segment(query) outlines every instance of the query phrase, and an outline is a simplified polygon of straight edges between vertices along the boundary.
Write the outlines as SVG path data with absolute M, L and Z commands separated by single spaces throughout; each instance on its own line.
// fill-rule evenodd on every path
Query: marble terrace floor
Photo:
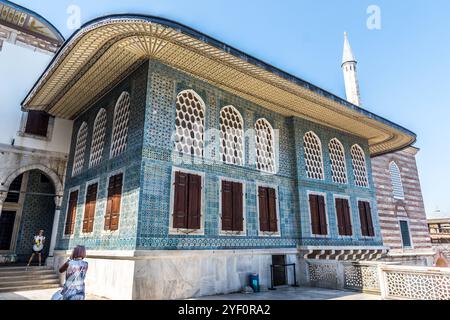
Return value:
M 213 296 L 199 298 L 190 300 L 381 300 L 381 296 L 360 293 L 314 288 L 280 288 L 275 291 L 270 291 L 253 294 L 233 294 Z M 0 300 L 50 300 L 52 295 L 58 289 L 47 289 L 43 290 L 29 291 L 5 293 L 0 293 Z M 108 300 L 108 299 L 92 295 L 88 295 L 86 300 Z

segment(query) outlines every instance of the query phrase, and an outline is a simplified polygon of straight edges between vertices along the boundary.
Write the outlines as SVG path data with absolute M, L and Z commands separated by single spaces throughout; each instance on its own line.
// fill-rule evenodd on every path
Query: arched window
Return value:
M 304 134 L 304 149 L 306 170 L 308 178 L 313 179 L 324 180 L 323 158 L 322 153 L 322 148 L 320 140 L 316 134 L 312 131 Z
M 265 119 L 260 119 L 255 123 L 256 135 L 256 162 L 258 170 L 260 170 L 269 173 L 276 173 L 275 160 L 275 156 L 274 149 L 275 151 L 274 131 L 272 127 L 269 122 Z
M 338 139 L 335 138 L 330 141 L 329 146 L 329 152 L 331 165 L 332 179 L 334 183 L 345 184 L 348 182 L 347 178 L 347 174 L 345 154 L 344 148 L 342 144 Z
M 128 92 L 123 92 L 116 103 L 114 115 L 113 126 L 112 138 L 111 149 L 110 157 L 113 158 L 121 154 L 126 150 L 128 137 L 129 116 L 130 110 L 130 96 Z
M 175 149 L 179 152 L 196 156 L 201 157 L 203 156 L 204 146 L 205 111 L 205 105 L 203 101 L 199 96 L 199 95 L 192 90 L 187 90 L 179 93 L 177 97 L 176 106 L 176 136 Z
M 232 106 L 225 106 L 220 113 L 220 153 L 222 161 L 229 164 L 233 164 L 242 166 L 244 163 L 244 137 L 243 118 L 237 109 Z
M 105 139 L 106 131 L 107 115 L 106 110 L 102 108 L 98 113 L 94 123 L 94 127 L 93 131 L 91 148 L 90 155 L 90 159 L 89 168 L 97 165 L 101 162 L 103 154 Z
M 82 170 L 84 165 L 85 153 L 87 141 L 88 130 L 88 126 L 86 122 L 83 122 L 78 132 L 77 137 L 75 149 L 73 167 L 72 176 L 75 176 L 79 174 Z
M 391 162 L 389 168 L 391 177 L 391 181 L 393 189 L 393 194 L 395 199 L 404 200 L 405 198 L 403 186 L 402 182 L 401 173 L 399 168 L 395 162 Z
M 352 162 L 355 181 L 355 184 L 360 187 L 368 187 L 369 185 L 367 171 L 365 155 L 363 150 L 359 145 L 355 145 L 351 148 Z

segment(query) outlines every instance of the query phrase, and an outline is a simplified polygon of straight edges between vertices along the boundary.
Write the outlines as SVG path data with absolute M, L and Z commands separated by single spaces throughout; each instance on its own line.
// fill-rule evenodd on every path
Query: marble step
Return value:
M 58 279 L 58 276 L 53 272 L 49 272 L 47 273 L 42 273 L 38 274 L 32 273 L 31 274 L 27 273 L 21 273 L 16 275 L 12 275 L 4 276 L 0 275 L 0 285 L 4 282 L 17 281 L 34 280 L 32 279 L 39 280 L 54 279 Z
M 13 270 L 9 271 L 6 271 L 0 272 L 0 279 L 5 278 L 19 276 L 34 275 L 32 276 L 39 277 L 37 276 L 53 275 L 57 276 L 57 273 L 53 270 L 34 270 L 22 271 Z
M 59 279 L 55 278 L 51 279 L 42 279 L 24 280 L 16 281 L 11 279 L 11 281 L 4 281 L 0 282 L 0 288 L 17 287 L 25 287 L 39 285 L 55 284 L 59 284 Z
M 37 284 L 39 285 L 34 285 L 10 287 L 0 287 L 0 292 L 15 292 L 26 291 L 41 290 L 55 288 L 55 293 L 57 288 L 61 288 L 59 284 Z

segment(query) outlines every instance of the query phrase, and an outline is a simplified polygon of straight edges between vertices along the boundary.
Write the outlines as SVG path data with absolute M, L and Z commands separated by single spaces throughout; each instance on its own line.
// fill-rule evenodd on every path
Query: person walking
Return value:
M 71 256 L 69 260 L 63 264 L 59 270 L 60 274 L 66 272 L 66 280 L 62 290 L 61 295 L 63 300 L 85 300 L 85 279 L 88 268 L 88 263 L 84 260 L 86 257 L 86 250 L 84 246 L 77 246 L 73 251 Z
M 33 259 L 34 259 L 35 255 L 38 255 L 39 262 L 39 266 L 41 266 L 42 258 L 42 254 L 44 247 L 45 241 L 44 230 L 39 230 L 37 234 L 34 237 L 33 241 L 32 254 L 28 262 L 27 266 L 28 268 L 31 264 Z

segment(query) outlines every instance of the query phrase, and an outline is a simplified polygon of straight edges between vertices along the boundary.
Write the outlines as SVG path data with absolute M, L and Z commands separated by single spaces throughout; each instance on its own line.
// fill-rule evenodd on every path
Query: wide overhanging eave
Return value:
M 60 103 L 59 108 L 68 108 L 62 99 L 70 95 L 76 96 L 76 87 L 84 78 L 78 78 L 78 82 L 71 83 L 74 89 L 66 84 L 77 76 L 75 72 L 64 80 L 64 68 L 70 64 L 71 53 L 82 55 L 87 50 L 92 49 L 92 56 L 99 53 L 100 48 L 84 47 L 92 34 L 99 30 L 110 32 L 124 43 L 122 47 L 111 45 L 109 54 L 121 54 L 130 64 L 148 54 L 150 58 L 164 60 L 167 55 L 186 52 L 193 55 L 194 63 L 201 57 L 206 67 L 208 63 L 216 68 L 223 68 L 223 78 L 235 76 L 239 73 L 241 78 L 249 78 L 238 88 L 233 87 L 231 83 L 223 83 L 222 79 L 210 78 L 207 70 L 202 73 L 190 66 L 174 65 L 183 71 L 192 73 L 199 78 L 212 83 L 272 110 L 282 113 L 308 118 L 303 112 L 310 112 L 311 120 L 346 131 L 346 128 L 350 128 L 350 133 L 374 140 L 379 148 L 373 147 L 372 155 L 377 155 L 409 146 L 415 141 L 416 135 L 408 130 L 366 110 L 351 104 L 337 96 L 309 83 L 190 28 L 162 18 L 133 15 L 117 15 L 97 19 L 85 25 L 66 42 L 23 102 L 24 109 L 35 110 L 43 109 L 52 113 L 54 105 Z M 263 84 L 274 93 L 272 100 L 267 102 L 267 97 L 248 96 L 252 89 L 249 84 Z M 115 26 L 126 27 L 142 31 L 128 37 L 120 38 L 118 30 L 113 31 Z M 97 70 L 95 64 L 88 66 L 90 56 L 86 56 L 86 61 L 78 68 L 87 67 L 84 75 Z M 357 127 L 359 122 L 372 131 L 365 136 L 350 127 Z M 314 119 L 314 112 L 329 112 L 327 119 Z M 154 41 L 166 41 L 165 48 L 157 50 Z M 149 52 L 141 52 L 142 41 L 151 47 Z M 376 132 L 380 133 L 380 139 L 384 139 L 385 146 L 376 139 Z M 54 116 L 69 117 L 62 112 L 53 112 Z M 104 51 L 97 61 L 98 65 L 108 51 Z M 78 113 L 88 106 L 80 104 Z M 59 95 L 59 101 L 53 101 L 53 106 L 49 103 Z M 97 73 L 106 72 L 105 68 L 99 68 Z M 111 76 L 110 82 L 119 80 Z M 334 114 L 342 117 L 341 123 Z M 150 29 L 153 34 L 145 35 Z M 349 119 L 346 126 L 345 117 Z M 116 77 L 121 74 L 118 70 Z M 337 123 L 323 123 L 332 121 Z M 176 39 L 181 39 L 178 44 Z M 257 86 L 254 91 L 259 91 Z M 198 55 L 196 61 L 194 55 Z M 104 63 L 108 62 L 106 57 Z

